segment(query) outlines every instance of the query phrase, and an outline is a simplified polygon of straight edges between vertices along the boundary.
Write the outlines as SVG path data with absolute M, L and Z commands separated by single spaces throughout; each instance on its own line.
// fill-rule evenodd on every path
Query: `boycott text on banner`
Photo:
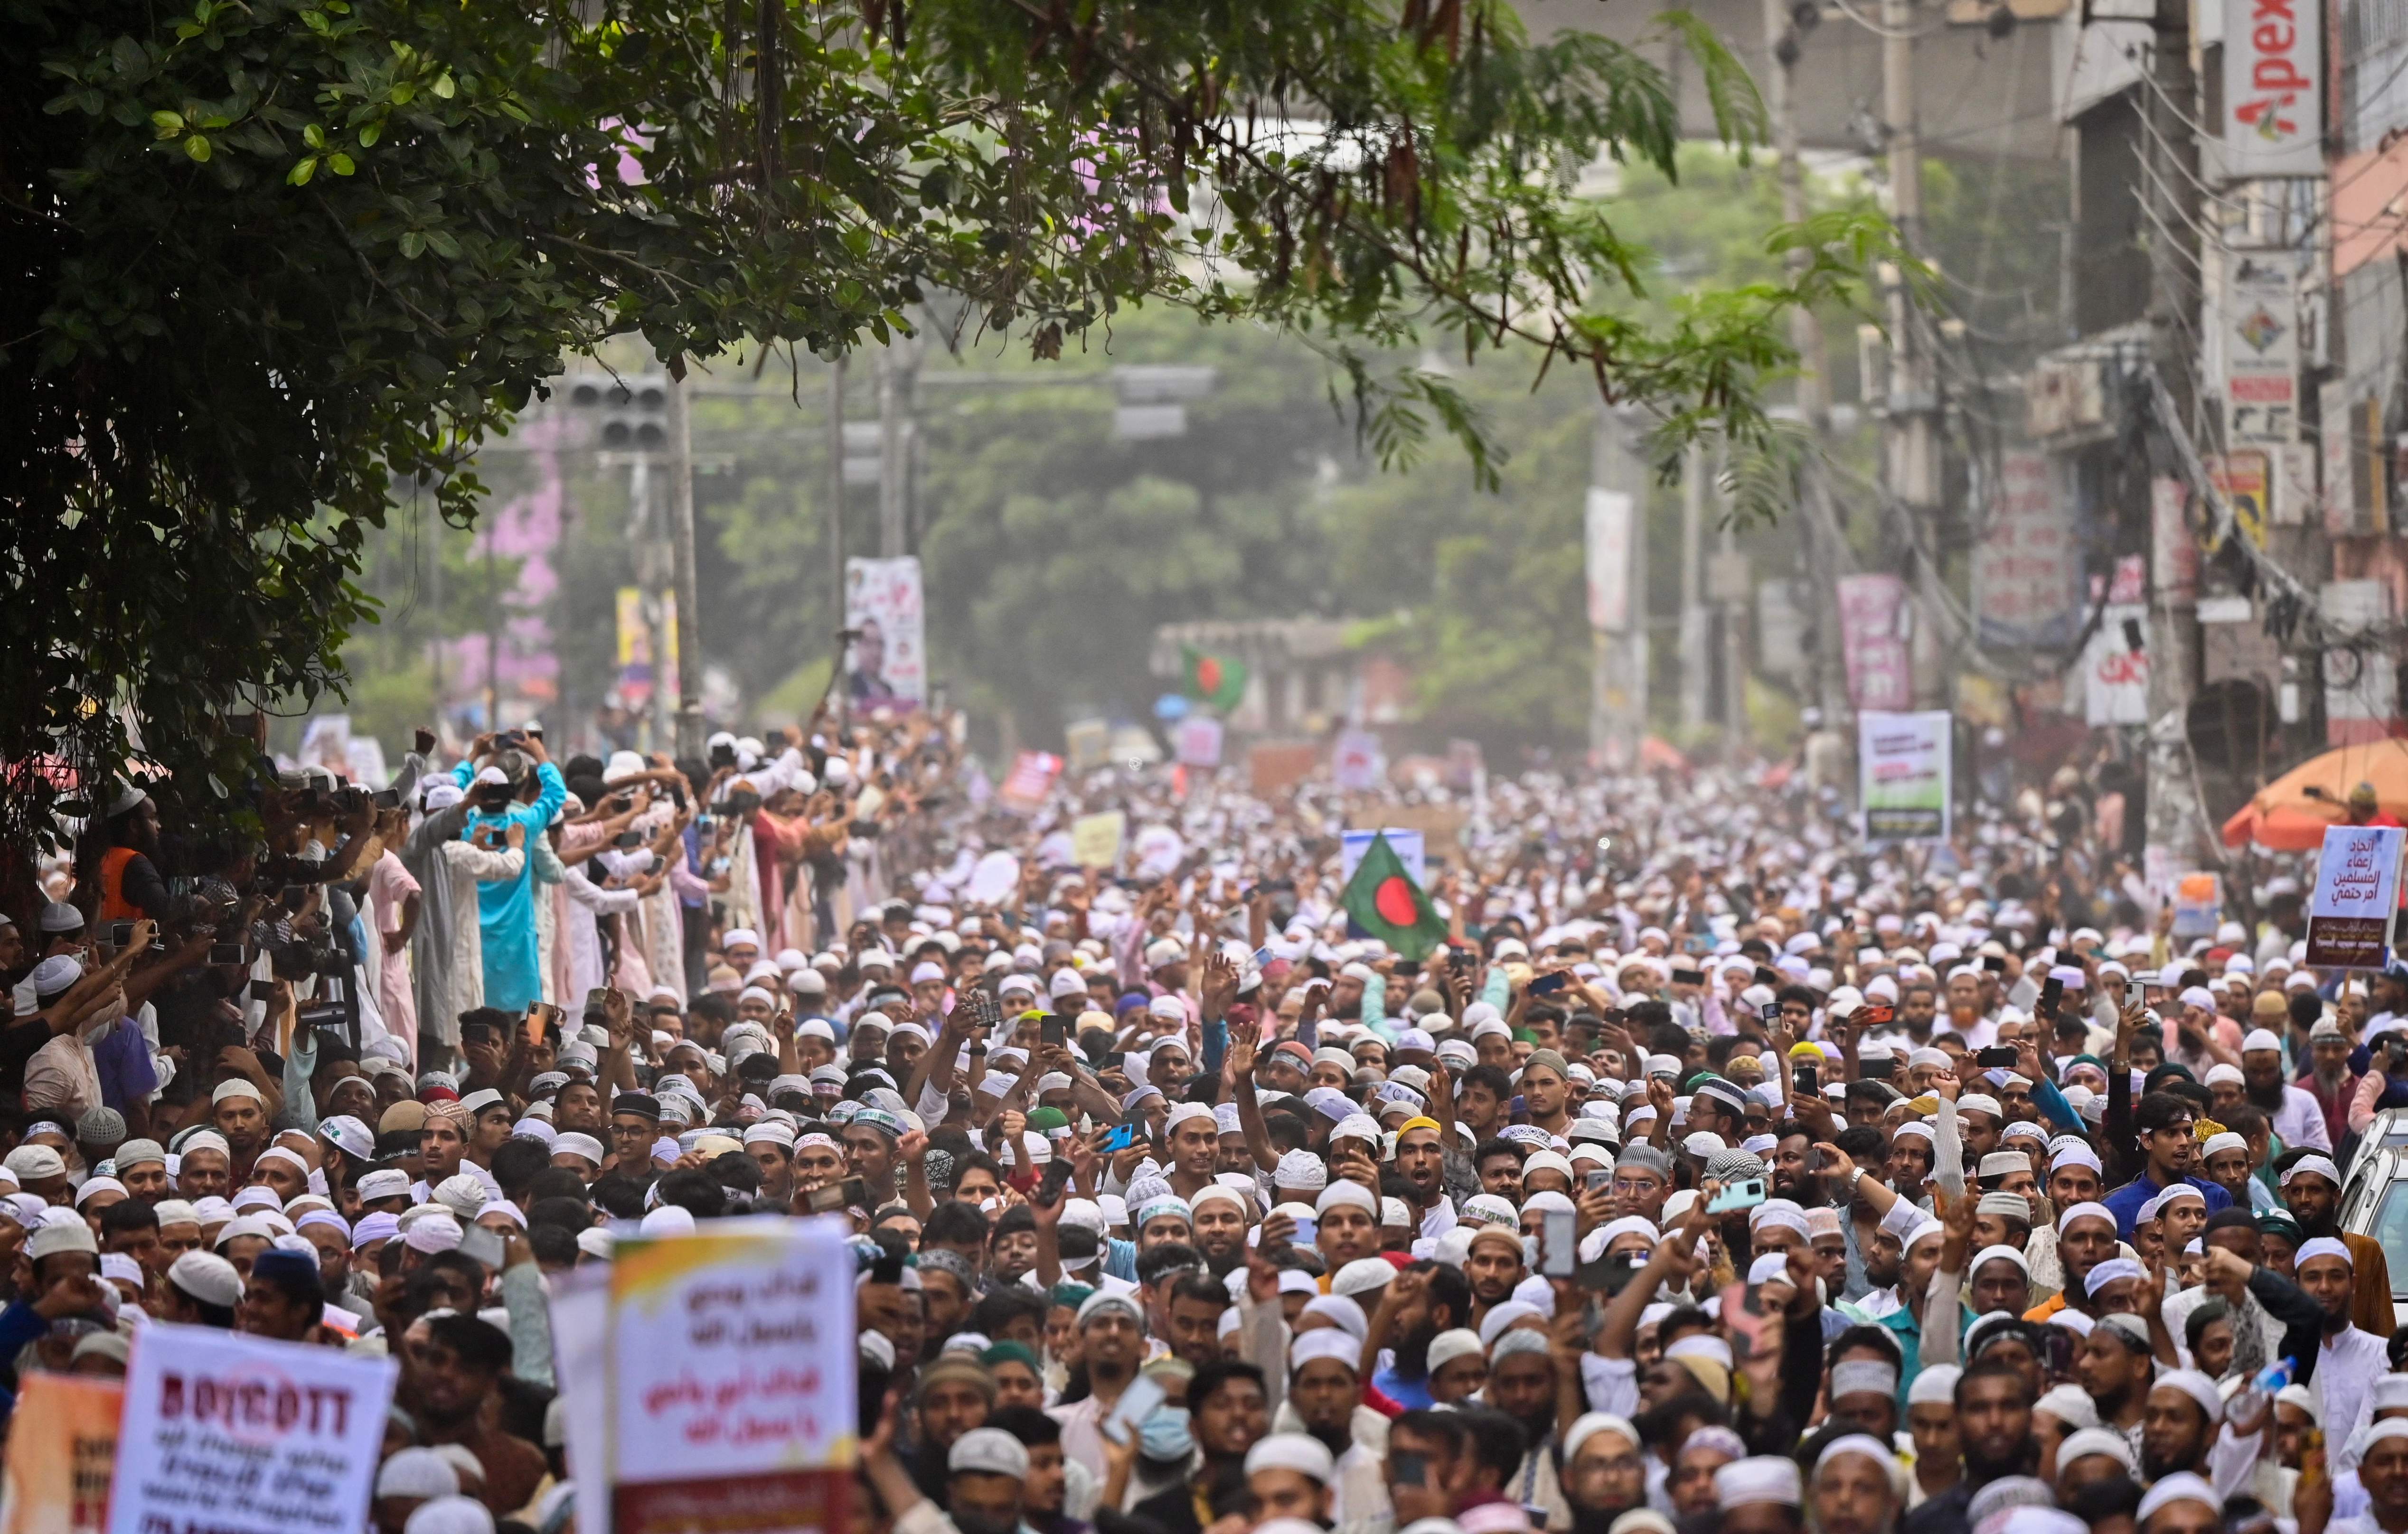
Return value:
M 1944 839 L 1949 836 L 1952 716 L 1948 711 L 1868 712 L 1859 714 L 1860 802 L 1865 839 L 1873 842 Z
M 0 1491 L 0 1534 L 101 1534 L 108 1527 L 108 1498 L 124 1390 L 121 1381 L 31 1371 L 26 1375 L 9 1425 L 4 1491 Z
M 720 1220 L 695 1235 L 622 1242 L 612 1262 L 606 1350 L 610 1398 L 611 1527 L 615 1534 L 685 1534 L 692 1530 L 834 1530 L 848 1527 L 847 1498 L 857 1445 L 853 1283 L 856 1269 L 847 1221 L 771 1217 Z
M 2399 827 L 2337 825 L 2326 828 L 2309 914 L 2305 961 L 2312 968 L 2377 968 L 2383 966 L 2398 899 L 2398 881 L 2405 832 Z
M 844 690 L 851 706 L 863 710 L 920 705 L 926 701 L 926 671 L 922 570 L 916 556 L 847 559 L 845 626 L 859 635 L 847 651 Z
M 151 1324 L 133 1340 L 108 1525 L 110 1534 L 356 1534 L 366 1521 L 398 1365 L 392 1359 L 355 1356 L 323 1347 L 277 1341 L 206 1327 Z

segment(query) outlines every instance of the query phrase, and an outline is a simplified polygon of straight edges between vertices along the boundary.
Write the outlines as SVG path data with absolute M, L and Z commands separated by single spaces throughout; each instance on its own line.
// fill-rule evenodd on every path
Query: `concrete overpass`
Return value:
M 2020 24 L 2003 40 L 1987 33 L 1987 0 L 1925 0 L 1914 7 L 1919 26 L 1930 28 L 1916 42 L 1915 65 L 1921 123 L 1927 154 L 2051 160 L 2061 152 L 2051 92 L 2060 18 L 2069 0 L 2011 0 Z M 1798 73 L 1800 136 L 1805 149 L 1854 153 L 1872 152 L 1880 114 L 1882 38 L 1833 0 L 1822 0 L 1822 19 L 1804 37 Z M 1534 37 L 1576 27 L 1633 43 L 1649 34 L 1662 0 L 1514 0 Z M 1773 65 L 1766 45 L 1763 0 L 1695 0 L 1686 7 L 1707 23 L 1762 82 Z M 1708 139 L 1714 134 L 1711 113 L 1692 67 L 1680 80 L 1684 136 Z M 1880 0 L 1846 0 L 1857 17 L 1878 21 Z M 1648 51 L 1662 59 L 1669 50 L 1657 46 Z

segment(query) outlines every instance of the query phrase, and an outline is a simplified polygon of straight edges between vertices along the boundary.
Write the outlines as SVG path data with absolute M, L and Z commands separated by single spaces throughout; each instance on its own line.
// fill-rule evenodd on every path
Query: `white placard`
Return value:
M 1868 710 L 1859 714 L 1859 801 L 1864 839 L 1877 844 L 1948 839 L 1950 824 L 1953 715 L 1946 711 L 1887 712 Z
M 612 1484 L 724 1483 L 796 1470 L 847 1468 L 853 1458 L 857 1411 L 853 1286 L 856 1266 L 843 1220 L 763 1216 L 713 1221 L 693 1235 L 621 1243 L 613 1262 L 609 1339 Z
M 365 1526 L 398 1365 L 390 1358 L 357 1356 L 325 1347 L 276 1341 L 208 1327 L 151 1324 L 136 1333 L 125 1383 L 124 1411 L 110 1495 L 109 1534 L 354 1534 Z
M 2306 961 L 2316 968 L 2376 968 L 2383 965 L 2398 900 L 2397 888 L 2405 831 L 2398 827 L 2339 825 L 2325 830 L 2310 909 Z

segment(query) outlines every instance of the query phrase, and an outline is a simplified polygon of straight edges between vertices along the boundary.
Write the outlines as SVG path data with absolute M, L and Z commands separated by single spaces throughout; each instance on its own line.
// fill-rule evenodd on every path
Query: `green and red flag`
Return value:
M 1249 669 L 1242 661 L 1182 647 L 1185 676 L 1184 690 L 1187 695 L 1225 713 L 1233 711 L 1242 698 L 1249 677 Z
M 1378 939 L 1405 958 L 1417 962 L 1448 938 L 1450 929 L 1383 835 L 1377 835 L 1342 892 L 1342 904 L 1353 923 L 1367 935 Z

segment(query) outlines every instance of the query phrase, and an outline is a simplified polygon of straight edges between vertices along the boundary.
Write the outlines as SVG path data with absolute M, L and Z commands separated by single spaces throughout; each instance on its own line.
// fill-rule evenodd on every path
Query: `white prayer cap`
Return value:
M 2095 1455 L 2103 1455 L 2114 1460 L 2128 1473 L 2137 1471 L 2137 1464 L 2129 1446 L 2120 1432 L 2092 1426 L 2081 1428 L 2069 1435 L 2058 1447 L 2057 1463 L 2060 1473 L 2076 1459 Z
M 1781 1455 L 1756 1455 L 1732 1461 L 1717 1469 L 1713 1478 L 1718 1509 L 1727 1512 L 1742 1506 L 1761 1503 L 1774 1503 L 1795 1508 L 1803 1502 L 1800 1472 L 1796 1461 Z
M 434 1449 L 411 1445 L 396 1452 L 380 1465 L 375 1482 L 374 1496 L 380 1498 L 393 1497 L 428 1498 L 459 1495 L 458 1475 L 447 1459 Z
M 1262 1469 L 1283 1469 L 1296 1471 L 1323 1485 L 1328 1485 L 1334 1475 L 1334 1460 L 1329 1449 L 1314 1438 L 1303 1433 L 1274 1433 L 1257 1441 L 1246 1454 L 1242 1469 L 1248 1476 Z
M 1029 1454 L 1020 1441 L 1002 1429 L 983 1426 L 970 1429 L 954 1441 L 947 1453 L 946 1463 L 948 1473 L 976 1473 L 996 1474 L 1025 1481 L 1030 1470 Z
M 405 1525 L 405 1534 L 494 1534 L 494 1525 L 492 1515 L 480 1500 L 455 1495 L 431 1498 L 411 1512 Z
M 2194 1473 L 2184 1471 L 2163 1477 L 2155 1484 L 2142 1499 L 2136 1517 L 2143 1527 L 2157 1511 L 2176 1502 L 2192 1501 L 2202 1503 L 2217 1515 L 2221 1515 L 2222 1500 L 2209 1483 Z
M 1908 1387 L 1908 1402 L 1910 1406 L 1921 1404 L 1953 1405 L 1953 1393 L 1961 1372 L 1960 1367 L 1953 1364 L 1927 1366 L 1919 1371 Z

